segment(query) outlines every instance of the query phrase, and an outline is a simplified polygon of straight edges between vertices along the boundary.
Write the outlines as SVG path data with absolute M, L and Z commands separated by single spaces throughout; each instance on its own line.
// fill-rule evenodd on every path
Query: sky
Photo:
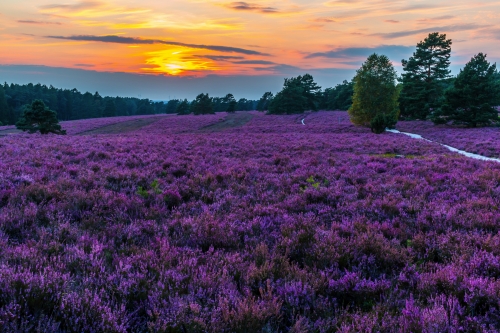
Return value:
M 289 0 L 279 1 L 167 0 L 1 0 L 0 5 L 0 81 L 11 83 L 40 83 L 62 88 L 76 88 L 83 91 L 99 91 L 102 95 L 137 96 L 159 100 L 174 98 L 193 98 L 202 91 L 221 96 L 231 92 L 237 97 L 257 99 L 266 91 L 278 92 L 281 88 L 284 78 L 310 73 L 323 88 L 331 87 L 345 80 L 350 80 L 367 56 L 375 52 L 389 56 L 397 70 L 401 73 L 401 60 L 411 56 L 416 44 L 432 32 L 446 33 L 452 40 L 452 71 L 454 75 L 477 52 L 487 53 L 490 63 L 500 59 L 500 1 L 428 0 L 406 1 L 362 0 Z

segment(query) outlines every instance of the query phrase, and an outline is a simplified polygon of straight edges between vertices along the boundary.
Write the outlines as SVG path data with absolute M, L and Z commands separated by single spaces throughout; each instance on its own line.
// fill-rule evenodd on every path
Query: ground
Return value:
M 375 135 L 367 128 L 352 126 L 344 112 L 318 112 L 300 116 L 271 116 L 255 112 L 199 116 L 160 116 L 99 119 L 64 123 L 68 136 L 16 134 L 0 137 L 0 280 L 0 330 L 8 332 L 54 331 L 67 332 L 400 332 L 496 332 L 500 330 L 500 164 L 478 161 L 448 151 L 439 145 L 391 133 Z M 448 136 L 445 143 L 451 145 L 457 136 Z M 460 138 L 467 142 L 467 131 Z M 415 125 L 402 123 L 401 128 Z

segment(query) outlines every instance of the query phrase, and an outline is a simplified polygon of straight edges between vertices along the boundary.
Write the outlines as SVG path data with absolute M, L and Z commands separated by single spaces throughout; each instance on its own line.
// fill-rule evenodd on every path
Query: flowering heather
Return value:
M 458 149 L 488 157 L 500 158 L 500 127 L 468 128 L 461 128 L 453 126 L 443 125 L 435 125 L 429 121 L 402 121 L 397 124 L 396 128 L 401 131 L 419 134 L 427 139 L 451 146 Z
M 0 138 L 0 332 L 419 332 L 500 332 L 500 165 L 455 155 L 439 145 L 391 133 L 376 135 L 366 129 L 352 126 L 340 113 L 320 112 L 306 115 L 305 125 L 298 116 L 267 116 L 256 113 L 246 125 L 209 133 L 203 130 L 225 116 L 168 116 L 138 130 L 118 135 L 15 135 Z

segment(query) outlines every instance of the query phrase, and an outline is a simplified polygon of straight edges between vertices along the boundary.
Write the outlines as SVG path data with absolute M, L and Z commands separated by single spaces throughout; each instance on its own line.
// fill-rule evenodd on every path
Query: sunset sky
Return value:
M 349 80 L 369 54 L 375 52 L 388 55 L 400 72 L 401 59 L 410 57 L 418 42 L 434 31 L 445 33 L 453 40 L 452 57 L 454 73 L 477 52 L 486 52 L 491 63 L 500 59 L 500 1 L 433 0 L 410 1 L 302 0 L 237 2 L 213 0 L 120 0 L 86 1 L 64 0 L 2 0 L 0 4 L 0 81 L 25 83 L 29 82 L 51 84 L 57 87 L 99 90 L 102 94 L 121 95 L 140 95 L 154 99 L 167 99 L 171 96 L 192 98 L 201 91 L 219 95 L 232 91 L 237 97 L 258 98 L 265 90 L 278 91 L 285 77 L 311 73 L 323 88 L 335 85 L 345 79 Z

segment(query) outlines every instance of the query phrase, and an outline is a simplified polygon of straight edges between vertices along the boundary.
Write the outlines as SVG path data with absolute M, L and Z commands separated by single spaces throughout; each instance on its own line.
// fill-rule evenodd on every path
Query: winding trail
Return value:
M 411 138 L 423 140 L 434 143 L 436 143 L 446 148 L 451 151 L 465 156 L 471 158 L 484 161 L 491 161 L 495 162 L 500 163 L 500 158 L 492 158 L 477 154 L 470 153 L 441 143 L 429 140 L 425 138 L 420 135 L 411 133 L 403 132 L 397 131 L 399 130 L 390 129 L 386 129 L 387 132 L 406 135 L 411 137 Z
M 303 125 L 305 125 L 304 121 L 305 119 L 304 117 L 301 122 L 302 122 Z

